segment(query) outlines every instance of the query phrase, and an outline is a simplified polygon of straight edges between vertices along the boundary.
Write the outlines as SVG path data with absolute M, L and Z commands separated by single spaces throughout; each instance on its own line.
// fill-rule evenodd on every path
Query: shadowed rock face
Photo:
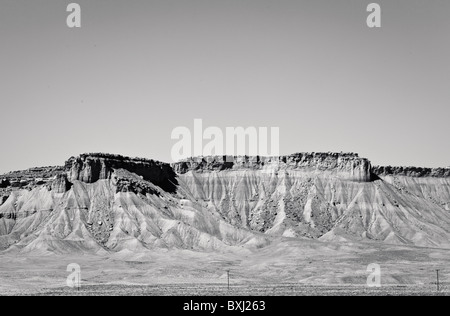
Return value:
M 64 193 L 71 189 L 72 183 L 69 181 L 68 180 L 67 175 L 64 173 L 60 174 L 58 174 L 55 179 L 52 183 L 51 186 L 51 190 L 56 193 Z
M 143 179 L 152 183 L 160 187 L 167 192 L 175 192 L 177 182 L 175 173 L 169 164 L 151 160 L 126 157 L 117 155 L 97 154 L 84 154 L 77 157 L 72 157 L 65 163 L 65 169 L 71 182 L 78 180 L 87 183 L 93 183 L 99 180 L 104 180 L 111 179 L 115 169 L 123 169 L 142 177 Z
M 10 186 L 11 184 L 9 180 L 5 179 L 4 180 L 0 180 L 0 188 L 6 188 Z

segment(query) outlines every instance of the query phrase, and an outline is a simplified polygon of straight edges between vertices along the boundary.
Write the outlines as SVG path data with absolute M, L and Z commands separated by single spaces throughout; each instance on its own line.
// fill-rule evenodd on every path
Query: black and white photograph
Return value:
M 97 0 L 0 0 L 0 296 L 153 296 L 152 307 L 164 306 L 167 313 L 274 313 L 282 304 L 297 304 L 299 296 L 450 296 L 450 14 L 449 0 Z

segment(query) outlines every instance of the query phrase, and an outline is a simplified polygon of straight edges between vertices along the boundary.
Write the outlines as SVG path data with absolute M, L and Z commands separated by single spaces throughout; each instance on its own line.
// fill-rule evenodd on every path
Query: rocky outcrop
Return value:
M 77 157 L 71 157 L 65 164 L 65 169 L 71 182 L 78 180 L 87 183 L 93 183 L 99 180 L 106 179 L 111 179 L 115 170 L 119 169 L 123 169 L 133 173 L 154 184 L 160 187 L 167 192 L 175 192 L 177 182 L 175 173 L 169 164 L 153 160 L 126 157 L 118 155 L 112 155 L 97 153 L 93 154 L 83 154 Z
M 443 178 L 450 177 L 450 167 L 446 168 L 432 168 L 410 167 L 403 167 L 381 166 L 375 166 L 371 169 L 373 173 L 379 176 L 386 176 L 390 175 L 395 176 L 420 177 L 428 177 Z
M 26 170 L 14 171 L 8 173 L 0 176 L 1 182 L 5 181 L 14 182 L 18 182 L 22 181 L 30 183 L 33 182 L 37 182 L 50 179 L 59 174 L 65 171 L 62 166 L 50 166 L 48 167 L 39 167 L 27 169 Z
M 167 192 L 175 192 L 177 184 L 176 175 L 169 164 L 147 159 L 124 157 L 125 156 L 97 153 L 95 154 L 83 154 L 77 157 L 72 157 L 67 160 L 64 166 L 58 167 L 49 167 L 33 168 L 21 171 L 10 172 L 4 175 L 0 176 L 0 194 L 5 195 L 15 190 L 24 189 L 31 190 L 42 185 L 46 185 L 48 189 L 56 193 L 63 193 L 68 191 L 76 180 L 87 183 L 93 183 L 99 180 L 108 180 L 113 178 L 115 171 L 121 169 L 138 176 L 139 180 L 128 177 L 118 177 L 116 180 L 120 191 L 128 190 L 137 193 L 150 193 L 154 192 L 154 188 L 146 182 L 151 182 L 151 184 L 158 186 Z
M 72 183 L 68 180 L 67 175 L 68 174 L 63 173 L 62 174 L 58 174 L 55 179 L 52 183 L 51 186 L 51 190 L 56 193 L 64 193 L 71 189 Z
M 9 196 L 7 195 L 4 195 L 0 196 L 0 206 L 7 200 Z
M 274 172 L 282 170 L 302 170 L 312 172 L 327 172 L 342 179 L 360 182 L 366 182 L 371 181 L 371 165 L 369 160 L 365 158 L 360 158 L 356 153 L 297 153 L 289 156 L 273 157 L 263 157 L 257 156 L 255 157 L 241 156 L 234 157 L 226 156 L 190 158 L 171 165 L 178 174 L 184 174 L 190 171 L 201 172 L 208 171 L 237 170 L 264 170 L 262 171 L 274 170 Z
M 37 187 L 43 185 L 47 185 L 50 189 L 52 186 L 52 184 L 56 177 L 64 173 L 64 168 L 59 166 L 51 166 L 49 167 L 44 167 L 32 168 L 24 170 L 10 172 L 6 174 L 0 176 L 0 193 L 9 193 L 13 190 L 22 189 L 26 189 L 31 190 Z
M 3 179 L 1 180 L 0 181 L 0 189 L 2 188 L 6 188 L 10 186 L 11 184 L 9 180 L 7 179 Z
M 298 170 L 302 169 L 306 171 L 334 171 L 336 175 L 343 179 L 351 180 L 361 182 L 369 182 L 378 179 L 379 176 L 389 176 L 426 177 L 443 178 L 450 177 L 450 167 L 444 168 L 432 168 L 389 166 L 372 166 L 369 160 L 365 158 L 361 158 L 355 153 L 298 153 L 287 156 L 272 157 L 226 156 L 218 156 L 196 157 L 185 159 L 171 165 L 177 174 L 184 174 L 190 171 L 201 173 L 204 172 L 230 170 L 263 170 L 269 168 L 278 168 L 278 170 Z
M 117 169 L 114 174 L 113 179 L 113 183 L 116 187 L 116 193 L 123 192 L 131 192 L 137 194 L 143 194 L 141 195 L 152 194 L 159 195 L 159 192 L 155 185 L 147 181 L 143 180 L 142 176 L 139 176 L 124 169 Z

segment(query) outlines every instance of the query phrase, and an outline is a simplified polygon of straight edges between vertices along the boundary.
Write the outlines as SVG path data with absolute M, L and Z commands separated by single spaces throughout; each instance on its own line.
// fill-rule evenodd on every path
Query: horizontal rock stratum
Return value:
M 279 157 L 212 157 L 191 158 L 172 164 L 146 159 L 96 153 L 71 157 L 62 167 L 45 167 L 13 172 L 0 176 L 0 251 L 15 252 L 115 252 L 125 249 L 137 252 L 155 248 L 179 248 L 203 251 L 221 251 L 263 247 L 281 236 L 287 238 L 341 242 L 370 240 L 384 243 L 446 248 L 450 248 L 450 168 L 372 167 L 370 161 L 353 153 L 300 153 Z
M 217 171 L 230 170 L 234 171 L 243 170 L 259 170 L 265 172 L 289 170 L 301 170 L 307 172 L 318 172 L 335 176 L 347 180 L 363 182 L 367 182 L 371 180 L 371 166 L 369 161 L 364 158 L 359 158 L 357 154 L 319 153 L 299 153 L 288 156 L 274 157 L 249 157 L 245 156 L 237 157 L 218 157 L 190 158 L 172 165 L 174 169 L 178 174 L 183 174 L 189 171 L 201 172 L 206 171 Z

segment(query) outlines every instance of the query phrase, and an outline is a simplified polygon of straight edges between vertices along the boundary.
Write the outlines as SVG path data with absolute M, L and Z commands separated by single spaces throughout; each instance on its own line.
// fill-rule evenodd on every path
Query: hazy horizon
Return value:
M 450 134 L 449 118 L 450 82 L 450 2 L 442 0 L 357 1 L 241 0 L 151 0 L 109 1 L 4 0 L 0 5 L 0 38 L 2 42 L 1 117 L 2 153 L 0 157 L 0 173 L 42 166 L 62 165 L 67 158 L 86 152 L 104 152 L 171 162 L 171 131 L 178 126 L 193 127 L 194 118 L 202 118 L 205 127 L 280 127 L 280 155 L 287 155 L 298 152 L 354 152 L 378 165 L 430 167 L 450 167 L 450 149 L 444 138 Z M 66 7 L 71 2 L 80 3 L 82 10 L 82 28 L 68 29 Z M 382 10 L 382 28 L 368 29 L 366 6 L 372 2 L 380 3 Z

